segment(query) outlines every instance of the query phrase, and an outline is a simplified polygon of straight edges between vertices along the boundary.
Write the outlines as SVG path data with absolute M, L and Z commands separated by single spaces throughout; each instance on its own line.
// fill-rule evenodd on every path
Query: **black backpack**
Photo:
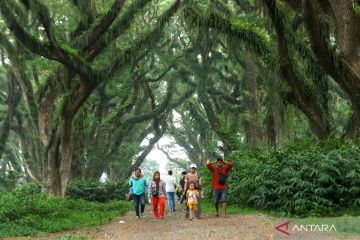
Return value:
M 217 169 L 219 177 L 218 182 L 220 185 L 225 185 L 227 180 L 228 175 L 226 174 L 222 174 L 221 170 L 220 169 L 220 168 Z

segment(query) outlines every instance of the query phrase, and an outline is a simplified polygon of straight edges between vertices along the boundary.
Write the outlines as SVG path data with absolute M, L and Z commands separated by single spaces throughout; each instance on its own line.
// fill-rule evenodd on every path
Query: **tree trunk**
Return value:
M 114 181 L 118 181 L 121 175 L 121 172 L 118 165 L 111 164 L 109 167 L 109 172 L 108 176 L 110 180 L 111 181 L 116 182 Z M 127 177 L 129 176 L 124 176 Z
M 261 121 L 260 110 L 260 101 L 257 86 L 257 75 L 256 66 L 253 58 L 251 54 L 248 50 L 244 50 L 246 51 L 245 56 L 245 65 L 246 75 L 244 79 L 245 95 L 244 99 L 245 99 L 246 110 L 249 114 L 248 118 L 245 118 L 244 123 L 247 141 L 250 146 L 257 148 L 264 146 L 265 142 L 264 130 L 263 125 Z
M 84 148 L 85 148 L 81 142 L 85 139 L 83 134 L 79 135 L 81 136 L 78 136 L 76 141 L 73 146 L 73 156 L 71 166 L 71 181 L 76 180 L 84 180 L 85 174 L 84 176 L 85 168 L 85 163 L 84 158 L 85 160 Z
M 275 114 L 272 108 L 270 107 L 269 106 L 268 113 L 266 118 L 266 122 L 267 135 L 268 141 L 271 146 L 277 147 L 277 137 L 275 121 Z
M 61 163 L 60 168 L 61 186 L 61 190 L 62 196 L 65 196 L 67 186 L 69 181 L 71 177 L 71 168 L 72 162 L 73 148 L 71 139 L 72 121 L 72 116 L 66 116 L 63 120 L 63 132 L 61 138 Z
M 31 178 L 36 181 L 41 181 L 42 172 L 37 170 L 41 170 L 42 168 L 38 166 L 37 160 L 33 158 L 36 156 L 31 156 L 29 152 L 29 148 L 34 148 L 34 145 L 25 140 L 27 139 L 22 131 L 23 130 L 17 130 L 16 133 L 18 137 L 19 141 L 19 147 L 22 153 L 22 155 L 24 159 L 25 166 L 28 173 Z
M 42 191 L 48 195 L 64 196 L 66 191 L 66 187 L 70 177 L 72 151 L 71 136 L 71 126 L 73 115 L 68 116 L 63 114 L 59 117 L 61 121 L 60 125 L 53 126 L 53 122 L 55 122 L 55 116 L 53 116 L 53 105 L 58 95 L 58 87 L 54 84 L 55 79 L 49 80 L 49 84 L 40 101 L 40 107 L 38 120 L 39 124 L 39 133 L 41 142 L 44 149 L 46 149 L 45 159 L 43 188 Z M 62 78 L 61 82 L 67 82 L 67 79 L 73 76 L 69 71 L 63 71 L 53 78 Z
M 62 196 L 62 187 L 60 174 L 59 170 L 60 166 L 60 154 L 59 150 L 60 146 L 60 130 L 58 129 L 55 134 L 52 138 L 48 149 L 46 155 L 46 160 L 44 170 L 44 179 L 43 183 L 42 192 L 49 195 L 60 196 Z
M 289 141 L 287 137 L 287 124 L 288 126 L 287 118 L 285 112 L 285 106 L 277 99 L 275 99 L 274 102 L 271 102 L 271 106 L 269 106 L 267 120 L 267 133 L 270 144 L 276 148 L 288 143 Z

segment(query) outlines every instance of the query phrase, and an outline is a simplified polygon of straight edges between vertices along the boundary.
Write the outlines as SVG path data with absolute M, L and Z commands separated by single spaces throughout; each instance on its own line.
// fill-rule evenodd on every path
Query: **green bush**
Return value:
M 41 193 L 41 187 L 40 183 L 36 182 L 31 182 L 33 183 L 20 184 L 15 187 L 12 191 L 13 194 L 17 193 L 21 195 L 36 195 L 40 193 Z
M 129 187 L 127 182 L 123 181 L 115 183 L 111 182 L 102 183 L 98 181 L 75 181 L 70 183 L 67 189 L 66 195 L 70 198 L 77 199 L 84 199 L 90 201 L 102 202 L 106 202 L 114 200 L 125 200 L 125 195 L 128 191 Z
M 21 177 L 21 174 L 18 172 L 13 170 L 9 170 L 6 175 L 7 176 L 1 176 L 0 174 L 0 192 L 7 191 L 11 190 L 11 189 L 15 188 L 16 184 Z
M 88 201 L 105 202 L 116 200 L 125 200 L 125 195 L 129 189 L 128 183 L 124 181 L 120 181 L 115 183 L 111 182 L 102 183 L 98 181 L 74 181 L 70 183 L 67 189 L 66 196 L 67 198 L 78 199 L 83 199 Z M 31 183 L 29 184 L 21 184 L 14 188 L 13 192 L 18 192 L 30 195 L 41 193 L 41 185 L 38 183 Z
M 79 199 L 75 199 L 52 197 L 46 196 L 36 191 L 35 185 L 23 185 L 0 197 L 0 237 L 11 236 L 22 236 L 40 234 L 65 230 L 94 225 L 102 224 L 110 220 L 114 217 L 125 213 L 131 209 L 130 203 L 122 201 L 112 201 L 104 203 L 91 202 Z
M 228 191 L 229 202 L 242 206 L 254 207 L 258 209 L 282 212 L 290 216 L 332 216 L 340 214 L 346 210 L 360 208 L 360 148 L 354 144 L 342 144 L 338 141 L 332 140 L 321 145 L 308 141 L 292 146 L 287 147 L 281 150 L 269 149 L 258 150 L 244 149 L 233 153 L 227 160 L 232 161 L 234 165 L 228 180 L 230 187 Z M 202 175 L 205 184 L 210 186 L 211 177 L 208 172 Z M 205 190 L 205 195 L 208 199 L 211 195 L 210 190 Z

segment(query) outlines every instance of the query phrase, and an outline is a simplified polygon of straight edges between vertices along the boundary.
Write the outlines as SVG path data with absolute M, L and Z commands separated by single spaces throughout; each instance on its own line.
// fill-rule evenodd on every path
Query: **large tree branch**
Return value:
M 184 135 L 181 130 L 177 129 L 171 124 L 168 131 L 175 139 L 177 144 L 184 148 L 188 156 L 192 161 L 196 161 L 196 160 L 198 156 L 198 149 L 197 149 L 189 143 L 188 139 L 185 137 L 185 133 Z
M 296 71 L 292 59 L 290 58 L 288 45 L 285 36 L 285 28 L 283 18 L 276 5 L 276 0 L 264 0 L 269 10 L 270 17 L 276 30 L 278 45 L 279 57 L 281 58 L 280 67 L 281 74 L 291 87 L 294 98 L 293 98 L 291 103 L 300 109 L 309 119 L 312 129 L 319 139 L 322 140 L 326 139 L 330 133 L 330 123 L 326 111 L 322 111 L 322 107 L 318 103 L 316 99 L 315 94 L 299 76 Z
M 87 80 L 95 79 L 95 82 L 100 74 L 96 74 L 91 67 L 91 66 L 76 55 L 67 51 L 62 47 L 54 45 L 50 46 L 42 43 L 29 34 L 24 29 L 19 23 L 8 6 L 6 0 L 0 0 L 0 11 L 9 29 L 14 35 L 16 39 L 33 52 L 49 59 L 58 61 L 76 72 Z
M 114 63 L 111 67 L 95 72 L 90 68 L 84 70 L 91 76 L 82 76 L 86 79 L 81 82 L 79 86 L 70 94 L 66 102 L 72 104 L 65 104 L 62 112 L 66 115 L 74 115 L 83 103 L 88 97 L 100 82 L 101 80 L 106 79 L 108 80 L 115 76 L 118 72 L 122 70 L 124 66 L 130 62 L 132 57 L 136 53 L 145 46 L 151 46 L 155 44 L 161 37 L 164 26 L 170 19 L 180 6 L 180 0 L 178 0 L 166 11 L 165 11 L 159 19 L 156 27 L 137 42 L 135 43 L 116 59 Z
M 155 122 L 154 130 L 155 135 L 154 136 L 149 142 L 148 146 L 146 146 L 146 147 L 141 154 L 141 155 L 136 158 L 134 163 L 128 171 L 128 175 L 130 175 L 132 171 L 133 172 L 135 168 L 140 166 L 141 164 L 152 150 L 155 145 L 161 138 L 165 132 L 166 130 L 166 121 L 164 118 L 165 122 L 164 120 L 161 125 L 162 125 L 161 131 L 159 131 L 160 127 L 160 123 L 156 121 Z
M 149 113 L 144 114 L 142 115 L 134 116 L 129 119 L 125 121 L 125 124 L 132 124 L 141 122 L 149 120 L 155 118 L 162 113 L 167 109 L 171 101 L 174 90 L 174 83 L 172 82 L 168 82 L 167 91 L 166 95 L 163 101 L 159 106 L 155 108 Z
M 241 104 L 241 101 L 237 99 L 227 95 L 227 94 L 224 93 L 220 90 L 215 89 L 211 84 L 208 89 L 208 93 L 215 96 L 219 96 L 224 100 L 229 103 L 239 105 Z
M 134 83 L 133 94 L 132 92 L 131 97 L 130 99 L 127 95 L 126 99 L 123 100 L 123 104 L 116 108 L 115 112 L 109 120 L 109 122 L 115 123 L 120 121 L 125 114 L 130 112 L 133 108 L 135 105 L 138 98 L 139 88 L 138 84 Z
M 329 46 L 326 36 L 320 22 L 319 13 L 310 1 L 305 0 L 303 6 L 303 14 L 306 25 L 306 28 L 309 35 L 310 43 L 311 47 L 317 58 L 324 68 L 347 92 L 355 85 L 360 86 L 358 82 L 358 78 L 349 65 L 343 62 L 342 59 L 338 58 L 334 52 Z M 341 80 L 342 76 L 339 74 L 347 72 L 349 79 L 346 81 Z
M 231 133 L 230 133 L 228 129 L 226 129 L 226 126 L 222 126 L 219 120 L 217 115 L 216 115 L 211 102 L 208 95 L 207 96 L 207 91 L 203 90 L 208 88 L 208 76 L 204 75 L 206 76 L 199 76 L 200 78 L 199 83 L 197 89 L 197 93 L 199 97 L 199 99 L 203 106 L 212 128 L 223 142 L 228 152 L 232 152 L 232 151 L 237 149 L 240 145 L 240 144 L 235 134 Z M 205 72 L 209 71 L 208 70 L 205 65 L 204 72 Z
M 9 81 L 8 86 L 7 103 L 8 109 L 6 117 L 4 120 L 0 130 L 0 159 L 6 147 L 6 142 L 8 138 L 12 123 L 12 119 L 16 108 L 20 101 L 20 96 L 15 89 L 14 82 L 13 84 L 13 79 L 10 78 Z
M 105 72 L 107 76 L 105 77 L 110 78 L 121 69 L 121 67 L 124 63 L 129 61 L 133 55 L 133 53 L 139 52 L 139 49 L 145 49 L 153 46 L 158 42 L 162 35 L 165 25 L 180 7 L 180 0 L 176 0 L 174 4 L 159 17 L 157 23 L 156 27 L 155 27 L 142 38 L 133 44 L 133 46 L 124 51 L 124 53 L 120 55 L 116 60 L 115 58 L 114 64 L 109 68 L 102 70 L 102 72 Z
M 80 49 L 86 49 L 84 56 L 88 56 L 88 58 L 92 58 L 95 56 L 110 43 L 131 26 L 132 19 L 133 19 L 137 12 L 147 5 L 147 3 L 151 2 L 151 0 L 135 0 L 129 7 L 123 16 L 117 21 L 113 23 L 113 27 L 112 27 L 104 34 L 94 42 L 94 44 L 89 45 L 85 47 L 80 47 Z M 84 41 L 79 41 L 79 43 L 80 43 Z
M 79 38 L 82 39 L 76 42 L 80 43 L 82 42 L 87 43 L 82 51 L 83 52 L 85 52 L 89 50 L 95 43 L 109 28 L 117 17 L 124 4 L 126 0 L 115 0 L 109 11 L 107 13 L 101 20 L 98 24 L 91 29 L 89 33 L 87 33 L 82 37 Z
M 43 44 L 26 32 L 21 26 L 17 20 L 8 6 L 5 0 L 0 0 L 0 11 L 3 16 L 3 18 L 9 29 L 15 36 L 18 40 L 32 51 L 42 56 L 50 56 L 52 55 L 50 47 Z
M 78 9 L 81 14 L 81 19 L 76 28 L 70 35 L 73 39 L 74 38 L 78 36 L 85 31 L 89 29 L 95 20 L 96 11 L 94 1 L 84 0 L 77 0 L 72 2 Z
M 327 40 L 319 18 L 319 11 L 311 1 L 305 0 L 303 2 L 303 13 L 305 24 L 309 37 L 311 47 L 318 61 L 324 69 L 340 86 L 348 95 L 351 101 L 354 111 L 351 119 L 349 122 L 343 137 L 350 138 L 355 138 L 359 131 L 360 127 L 360 79 L 359 72 L 358 74 L 351 64 L 345 57 L 338 57 L 330 47 Z M 354 52 L 354 49 L 350 50 Z
M 206 15 L 202 13 L 193 6 L 190 6 L 186 11 L 188 19 L 195 25 L 203 26 L 215 29 L 228 35 L 239 39 L 245 43 L 257 54 L 262 56 L 270 54 L 270 47 L 265 38 L 257 31 L 251 28 L 245 26 L 241 24 L 233 24 L 227 17 L 226 19 L 218 14 L 209 11 Z
M 241 101 L 235 98 L 224 93 L 220 90 L 215 89 L 213 85 L 209 85 L 211 86 L 208 86 L 207 91 L 209 94 L 216 96 L 219 96 L 227 102 L 229 103 L 238 105 L 241 104 Z M 192 87 L 196 87 L 197 85 L 196 83 L 191 81 L 187 76 L 187 75 L 192 74 L 188 71 L 183 69 L 181 69 L 179 73 L 180 78 L 187 84 Z M 193 68 L 197 68 L 196 62 L 190 60 L 192 63 L 191 67 Z M 196 70 L 199 71 L 199 69 Z
M 106 45 L 103 45 L 95 51 L 94 51 L 89 55 L 86 51 L 93 47 L 98 43 L 95 40 L 107 30 L 116 18 L 118 13 L 126 0 L 120 1 L 116 0 L 109 11 L 95 27 L 87 33 L 86 32 L 82 38 L 78 38 L 73 40 L 73 45 L 78 45 L 81 43 L 86 44 L 82 46 L 80 45 L 81 53 L 87 60 L 91 62 L 103 49 Z M 41 92 L 42 93 L 46 92 L 48 87 L 56 85 L 56 82 L 60 82 L 60 79 L 57 77 L 63 75 L 60 73 L 65 71 L 62 67 L 52 76 L 48 79 L 47 83 Z M 84 27 L 80 23 L 78 27 L 77 31 L 82 31 Z M 84 8 L 83 4 L 87 5 L 89 4 L 85 1 L 78 7 L 82 9 Z M 92 15 L 90 10 L 85 15 Z M 126 15 L 128 17 L 135 15 L 133 12 L 133 15 Z M 126 26 L 122 26 L 122 30 L 124 30 Z M 40 100 L 44 94 L 40 94 Z M 79 32 L 74 34 L 75 38 Z M 92 7 L 86 7 L 87 9 Z M 91 22 L 89 19 L 89 25 Z
M 165 154 L 167 158 L 168 158 L 170 162 L 174 163 L 180 167 L 181 168 L 186 169 L 188 168 L 187 164 L 188 165 L 186 161 L 181 161 L 181 159 L 171 157 L 171 155 L 167 151 L 162 148 L 157 144 L 157 149 L 158 149 Z
M 324 9 L 323 5 L 328 6 L 329 1 L 332 9 L 328 15 L 333 21 L 336 28 L 337 51 L 339 51 L 339 55 L 344 57 L 350 63 L 358 66 L 358 75 L 360 78 L 360 65 L 359 60 L 360 44 L 359 46 L 360 38 L 360 14 L 355 11 L 355 2 L 350 0 L 345 1 L 323 0 L 318 0 L 320 3 L 325 1 L 325 4 L 321 5 Z
M 55 39 L 53 25 L 48 8 L 42 3 L 37 0 L 21 0 L 24 5 L 32 12 L 34 13 L 42 24 L 44 28 L 47 35 L 47 37 L 51 45 L 56 48 L 58 47 L 57 40 Z
M 154 108 L 152 112 L 146 113 L 142 115 L 135 116 L 125 121 L 125 124 L 138 123 L 152 119 L 157 116 L 162 115 L 166 112 L 170 112 L 171 110 L 175 109 L 194 94 L 195 90 L 196 89 L 189 89 L 189 90 L 175 100 L 174 101 L 170 101 L 170 97 L 171 99 L 172 97 L 171 91 L 168 92 L 167 97 L 166 96 L 164 101 L 163 99 L 163 103 L 159 104 L 158 107 Z
M 117 133 L 118 136 L 122 136 L 132 128 L 138 123 L 139 123 L 153 119 L 159 115 L 163 115 L 165 111 L 169 111 L 177 107 L 181 104 L 194 93 L 194 89 L 191 89 L 183 95 L 173 102 L 168 105 L 168 108 L 164 108 L 161 106 L 165 104 L 163 103 L 161 104 L 155 109 L 152 112 L 143 114 L 141 115 L 130 118 L 122 123 L 117 124 L 118 129 Z M 119 137 L 115 142 L 119 142 L 119 139 L 123 137 Z M 162 111 L 159 111 L 161 107 Z
M 4 34 L 0 33 L 0 45 L 4 46 L 8 54 L 12 67 L 13 73 L 15 76 L 17 82 L 22 91 L 23 96 L 28 110 L 32 119 L 32 123 L 35 123 L 35 126 L 37 126 L 38 112 L 31 83 L 28 77 L 25 72 L 25 67 L 22 61 L 20 61 L 18 56 L 19 52 L 15 50 L 13 46 Z
M 164 78 L 169 71 L 173 68 L 175 64 L 171 64 L 168 68 L 167 66 L 167 70 L 166 68 L 165 71 L 157 77 L 155 78 L 149 78 L 145 77 L 142 79 L 146 82 L 158 82 Z

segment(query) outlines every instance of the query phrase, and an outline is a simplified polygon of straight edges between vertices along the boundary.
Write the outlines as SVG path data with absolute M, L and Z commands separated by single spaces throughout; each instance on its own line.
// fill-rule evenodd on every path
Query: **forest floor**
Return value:
M 116 240 L 137 240 L 141 239 L 148 240 L 181 240 L 185 239 L 202 240 L 240 240 L 295 239 L 304 239 L 309 240 L 314 239 L 321 239 L 328 240 L 337 239 L 360 240 L 360 237 L 338 236 L 329 235 L 323 232 L 290 232 L 292 228 L 290 224 L 288 230 L 291 235 L 285 235 L 274 228 L 287 220 L 281 219 L 262 214 L 233 214 L 226 218 L 221 217 L 217 218 L 215 215 L 204 213 L 201 219 L 189 220 L 185 218 L 182 209 L 178 207 L 178 211 L 171 213 L 166 211 L 166 216 L 161 220 L 154 219 L 151 210 L 150 205 L 146 205 L 146 216 L 140 219 L 135 219 L 134 212 L 129 212 L 125 215 L 114 218 L 110 223 L 100 226 L 49 234 L 41 236 L 6 238 L 6 240 L 14 239 L 18 240 L 37 239 L 62 239 L 61 237 L 68 236 L 66 239 L 79 239 L 75 236 L 81 236 L 87 239 Z

